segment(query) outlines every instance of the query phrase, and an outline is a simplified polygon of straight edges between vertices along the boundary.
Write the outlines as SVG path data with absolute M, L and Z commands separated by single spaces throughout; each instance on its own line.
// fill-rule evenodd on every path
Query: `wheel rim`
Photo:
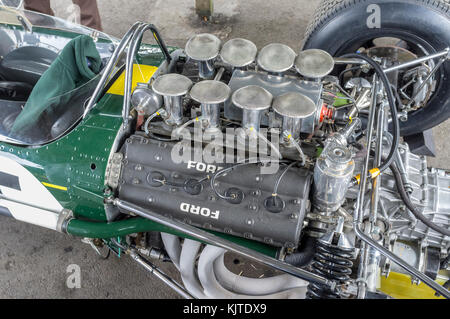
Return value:
M 437 50 L 429 43 L 421 38 L 406 32 L 391 30 L 383 30 L 383 34 L 375 36 L 373 35 L 368 35 L 362 38 L 354 39 L 353 41 L 349 41 L 343 46 L 336 51 L 335 56 L 340 56 L 346 53 L 355 52 L 362 47 L 366 48 L 366 49 L 374 46 L 374 41 L 381 38 L 390 38 L 397 39 L 406 43 L 408 47 L 407 49 L 418 56 L 418 57 L 437 52 Z M 428 104 L 432 101 L 435 95 L 441 88 L 443 75 L 441 66 L 433 77 L 436 83 L 434 91 L 429 98 L 425 106 L 413 111 L 408 112 L 408 119 L 421 109 L 425 109 Z M 434 65 L 434 61 L 432 65 Z

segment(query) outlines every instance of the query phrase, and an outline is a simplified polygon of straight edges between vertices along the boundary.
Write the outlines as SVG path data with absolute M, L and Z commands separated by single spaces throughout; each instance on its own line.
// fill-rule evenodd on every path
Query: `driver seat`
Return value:
M 7 81 L 0 81 L 0 100 L 19 101 L 27 101 L 30 94 L 33 88 L 33 86 L 25 82 Z
M 58 54 L 46 48 L 30 46 L 23 46 L 25 47 L 20 47 L 8 53 L 0 62 L 0 75 L 7 80 L 27 83 L 33 86 L 35 85 L 45 71 L 49 68 L 53 61 L 57 58 Z
M 0 135 L 8 136 L 16 119 L 22 111 L 35 85 L 42 75 L 56 58 L 58 54 L 48 49 L 39 47 L 27 46 L 25 47 L 20 47 L 8 53 L 4 58 L 0 60 Z

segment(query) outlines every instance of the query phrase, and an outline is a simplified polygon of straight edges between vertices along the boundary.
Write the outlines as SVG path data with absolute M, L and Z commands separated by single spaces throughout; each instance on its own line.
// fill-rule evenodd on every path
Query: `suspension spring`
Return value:
M 312 266 L 312 272 L 335 281 L 339 284 L 342 284 L 350 280 L 350 276 L 352 272 L 354 248 L 344 248 L 318 240 L 316 252 Z M 349 297 L 341 294 L 339 295 L 332 291 L 328 287 L 312 283 L 308 284 L 307 299 L 339 299 Z

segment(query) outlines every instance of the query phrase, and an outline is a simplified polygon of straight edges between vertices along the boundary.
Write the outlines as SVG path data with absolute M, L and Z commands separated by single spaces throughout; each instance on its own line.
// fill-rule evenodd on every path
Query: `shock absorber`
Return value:
M 317 241 L 316 252 L 312 266 L 312 272 L 337 282 L 337 284 L 344 284 L 349 281 L 352 270 L 355 249 L 350 243 L 343 232 L 344 218 L 339 217 L 336 229 L 326 234 Z M 336 291 L 331 291 L 328 287 L 313 283 L 309 283 L 306 297 L 309 299 L 336 299 L 347 298 L 350 296 L 343 293 L 337 294 Z

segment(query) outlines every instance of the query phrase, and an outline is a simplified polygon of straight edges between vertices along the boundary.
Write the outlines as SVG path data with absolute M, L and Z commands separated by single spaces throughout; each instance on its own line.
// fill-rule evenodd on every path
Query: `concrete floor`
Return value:
M 177 297 L 173 292 L 125 257 L 120 259 L 112 256 L 107 260 L 101 260 L 89 246 L 81 243 L 79 239 L 34 226 L 3 218 L 0 222 L 0 298 L 172 298 Z M 299 51 L 304 30 L 319 0 L 285 0 L 281 1 L 235 0 L 215 0 L 215 11 L 219 16 L 216 24 L 206 24 L 198 20 L 193 9 L 194 0 L 137 0 L 133 1 L 107 0 L 98 0 L 99 6 L 105 32 L 120 38 L 134 22 L 139 20 L 153 23 L 159 28 L 168 45 L 183 46 L 190 35 L 203 32 L 213 32 L 223 40 L 238 37 L 250 38 L 259 48 L 269 43 L 276 42 L 284 43 Z M 448 121 L 434 129 L 435 140 L 438 157 L 430 160 L 430 165 L 450 169 L 448 158 L 450 152 L 445 142 L 450 134 L 450 122 Z M 71 264 L 78 264 L 81 269 L 81 289 L 70 289 L 66 287 L 67 267 Z M 68 18 L 71 14 L 69 0 L 53 0 L 52 4 L 57 16 Z M 162 269 L 175 274 L 173 266 L 165 264 Z

